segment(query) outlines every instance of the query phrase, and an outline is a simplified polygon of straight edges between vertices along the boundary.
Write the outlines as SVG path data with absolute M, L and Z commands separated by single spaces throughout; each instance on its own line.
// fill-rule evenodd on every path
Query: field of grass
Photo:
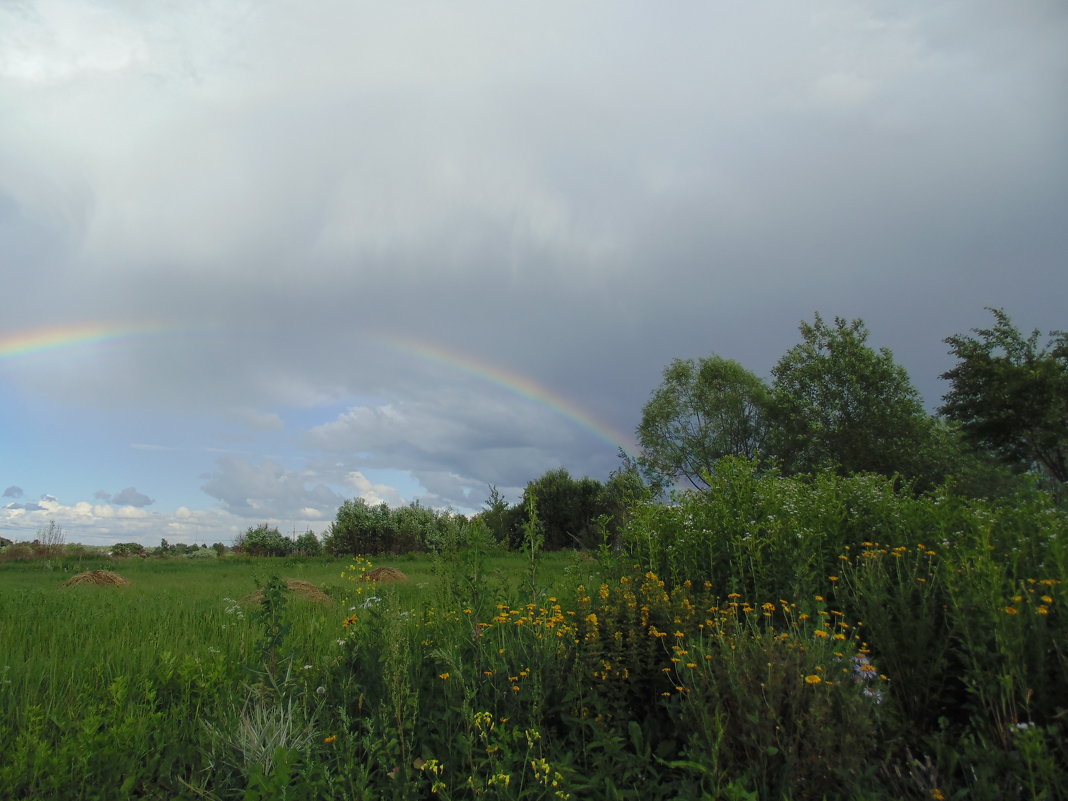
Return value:
M 447 555 L 376 559 L 407 574 L 409 582 L 369 585 L 364 560 L 202 558 L 0 565 L 0 797 L 54 799 L 472 799 L 1059 799 L 1068 785 L 1068 621 L 1062 613 L 1068 556 L 1068 515 L 1039 492 L 1000 502 L 965 501 L 943 492 L 918 499 L 875 477 L 788 479 L 724 462 L 710 491 L 667 505 L 635 508 L 619 549 L 597 554 L 498 553 L 476 537 Z M 100 567 L 120 572 L 131 585 L 62 587 L 73 571 Z M 305 580 L 326 591 L 333 603 L 312 603 L 271 577 Z M 262 601 L 240 601 L 262 585 Z

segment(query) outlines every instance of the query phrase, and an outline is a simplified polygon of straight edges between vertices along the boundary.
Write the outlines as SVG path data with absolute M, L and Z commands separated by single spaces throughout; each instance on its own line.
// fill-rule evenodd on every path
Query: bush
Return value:
M 141 556 L 146 555 L 146 549 L 142 544 L 134 542 L 129 542 L 125 543 L 118 543 L 112 546 L 111 551 L 111 556 L 122 558 L 122 557 Z
M 761 603 L 801 599 L 803 613 L 846 624 L 850 639 L 861 631 L 859 645 L 890 681 L 880 706 L 881 739 L 903 760 L 909 754 L 943 759 L 944 783 L 971 792 L 983 770 L 956 760 L 962 752 L 977 754 L 983 748 L 1014 777 L 1000 780 L 992 797 L 1015 797 L 1039 762 L 1068 770 L 1068 752 L 1046 746 L 1061 738 L 1068 694 L 1063 677 L 1068 669 L 1068 619 L 1059 611 L 1065 600 L 1060 582 L 1068 569 L 1068 516 L 1048 494 L 1026 490 L 1001 503 L 961 498 L 943 487 L 919 497 L 890 479 L 872 475 L 840 476 L 830 472 L 787 478 L 745 460 L 723 459 L 707 491 L 676 496 L 674 504 L 637 509 L 624 538 L 625 554 L 668 577 L 671 586 L 708 579 L 718 593 L 734 593 Z M 915 792 L 917 788 L 901 785 L 901 794 Z

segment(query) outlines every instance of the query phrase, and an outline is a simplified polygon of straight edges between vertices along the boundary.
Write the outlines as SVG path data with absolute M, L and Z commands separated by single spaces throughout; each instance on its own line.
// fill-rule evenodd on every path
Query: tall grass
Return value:
M 1066 514 L 1038 492 L 995 503 L 962 500 L 946 489 L 920 498 L 877 476 L 784 478 L 750 463 L 724 460 L 708 491 L 634 509 L 620 549 L 589 555 L 540 553 L 535 530 L 523 554 L 500 554 L 475 526 L 434 559 L 393 559 L 412 580 L 401 584 L 366 584 L 366 561 L 220 560 L 125 563 L 131 587 L 60 588 L 64 570 L 22 564 L 3 567 L 0 642 L 0 795 L 17 798 L 442 799 L 1057 799 L 1068 782 L 1065 596 Z M 304 579 L 327 589 L 336 603 L 328 607 L 303 602 L 270 576 Z M 259 606 L 236 603 L 258 583 L 268 587 Z

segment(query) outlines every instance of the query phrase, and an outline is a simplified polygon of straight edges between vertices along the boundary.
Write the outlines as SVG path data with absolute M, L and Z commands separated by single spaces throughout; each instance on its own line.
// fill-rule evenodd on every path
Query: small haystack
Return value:
M 405 574 L 395 568 L 389 567 L 379 567 L 369 571 L 362 576 L 363 581 L 379 583 L 404 582 L 409 580 Z
M 320 589 L 307 581 L 296 579 L 285 579 L 288 589 L 301 597 L 314 602 L 330 605 L 334 601 Z M 263 601 L 264 595 L 261 589 L 241 599 L 242 604 L 257 604 Z
M 69 579 L 63 586 L 71 586 L 84 584 L 97 585 L 124 586 L 129 585 L 131 582 L 117 573 L 105 570 L 92 570 L 80 573 Z

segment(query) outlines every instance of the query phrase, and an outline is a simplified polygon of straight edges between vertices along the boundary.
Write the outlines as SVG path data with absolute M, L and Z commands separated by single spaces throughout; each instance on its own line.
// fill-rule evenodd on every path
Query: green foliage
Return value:
M 994 750 L 1003 769 L 1050 787 L 1036 776 L 1068 771 L 1068 752 L 1057 754 L 1044 744 L 1060 735 L 1068 698 L 1062 676 L 1068 668 L 1068 652 L 1059 644 L 1068 633 L 1068 622 L 1056 611 L 1062 601 L 1061 578 L 1068 569 L 1068 516 L 1044 493 L 1026 489 L 1001 501 L 967 500 L 944 489 L 920 497 L 877 475 L 841 476 L 829 471 L 809 476 L 784 477 L 738 460 L 724 459 L 708 492 L 679 494 L 671 506 L 648 506 L 635 514 L 623 540 L 629 555 L 678 582 L 708 580 L 712 588 L 764 603 L 797 602 L 797 619 L 824 619 L 832 625 L 821 636 L 853 643 L 890 682 L 880 689 L 880 726 L 892 760 L 909 753 L 944 753 L 943 783 L 972 788 L 975 776 L 961 773 L 948 757 L 960 747 L 977 756 L 979 742 Z M 1019 784 L 999 779 L 987 797 L 1014 797 Z M 1034 743 L 1017 736 L 1035 729 Z M 894 785 L 904 795 L 918 788 Z M 1020 748 L 1036 749 L 1026 759 Z
M 276 576 L 271 576 L 261 589 L 263 597 L 253 619 L 262 625 L 263 631 L 260 648 L 262 652 L 265 665 L 269 668 L 267 672 L 271 673 L 277 663 L 278 655 L 291 625 L 286 621 L 284 613 L 287 602 L 288 586 L 284 580 Z
M 550 551 L 572 548 L 594 550 L 607 542 L 614 542 L 628 516 L 631 503 L 650 495 L 633 463 L 625 463 L 623 467 L 613 472 L 606 483 L 587 477 L 576 479 L 564 468 L 550 470 L 528 484 L 519 503 L 510 507 L 495 487 L 490 486 L 490 497 L 485 503 L 485 510 L 477 516 L 497 540 L 515 550 L 522 550 L 528 542 L 527 532 L 532 506 L 536 503 L 539 532 L 542 538 L 540 547 Z
M 6 797 L 48 799 L 180 798 L 239 799 L 689 799 L 1056 799 L 1068 782 L 1065 587 L 1068 568 L 1068 515 L 1046 494 L 1025 488 L 1004 502 L 969 500 L 945 491 L 919 496 L 878 475 L 781 475 L 740 458 L 720 462 L 709 491 L 678 496 L 670 507 L 645 503 L 631 512 L 613 565 L 533 547 L 536 572 L 530 581 L 528 555 L 503 555 L 480 523 L 452 530 L 437 560 L 404 557 L 409 583 L 373 584 L 364 559 L 346 569 L 322 559 L 295 561 L 291 569 L 313 583 L 352 577 L 331 591 L 335 606 L 306 603 L 274 578 L 257 615 L 221 593 L 241 595 L 265 559 L 134 560 L 122 566 L 131 586 L 61 588 L 56 575 L 33 564 L 5 564 L 0 588 L 0 784 Z M 64 642 L 62 653 L 40 649 L 42 641 Z M 249 686 L 249 664 L 262 680 Z
M 296 539 L 294 543 L 294 549 L 296 552 L 306 556 L 317 556 L 321 555 L 323 548 L 322 544 L 313 531 L 309 530 Z
M 642 452 L 639 461 L 641 467 L 659 487 L 667 487 L 684 478 L 695 488 L 706 487 L 707 475 L 714 472 L 718 460 L 728 454 L 752 458 L 764 451 L 767 434 L 767 415 L 770 399 L 768 389 L 760 378 L 734 361 L 715 356 L 695 360 L 676 359 L 664 370 L 662 382 L 643 409 L 642 419 L 637 431 Z
M 563 548 L 594 548 L 601 541 L 601 535 L 596 522 L 607 510 L 604 486 L 598 481 L 588 477 L 573 479 L 565 468 L 547 471 L 542 477 L 529 483 L 526 488 L 520 505 L 529 519 L 536 501 L 539 532 L 543 537 L 542 546 L 549 551 Z M 528 539 L 521 525 L 516 533 L 519 537 L 516 547 L 524 547 Z
M 832 327 L 817 313 L 812 323 L 801 322 L 802 342 L 787 351 L 773 369 L 773 451 L 787 472 L 806 472 L 831 466 L 843 473 L 872 472 L 935 483 L 939 474 L 923 463 L 922 456 L 928 454 L 932 425 L 905 370 L 894 362 L 892 353 L 884 347 L 876 351 L 867 345 L 868 332 L 862 320 L 847 321 L 836 317 Z
M 434 564 L 442 607 L 451 609 L 470 608 L 472 614 L 481 615 L 490 608 L 496 597 L 496 591 L 500 576 L 492 576 L 488 564 L 489 557 L 502 552 L 505 546 L 494 537 L 491 531 L 482 519 L 477 518 L 469 524 L 455 529 L 455 534 L 435 555 Z
M 1003 310 L 990 308 L 996 322 L 992 328 L 972 330 L 976 336 L 955 335 L 945 339 L 959 363 L 941 377 L 952 382 L 940 411 L 960 424 L 963 434 L 975 445 L 992 453 L 1003 462 L 1019 470 L 1040 469 L 1061 485 L 1068 481 L 1068 333 L 1052 331 L 1046 347 L 1039 347 L 1040 332 L 1035 329 L 1026 339 Z
M 142 544 L 134 542 L 128 542 L 126 543 L 117 543 L 111 547 L 111 554 L 116 557 L 120 557 L 141 556 L 146 554 L 146 549 Z
M 323 547 L 328 554 L 336 556 L 361 554 L 404 553 L 438 550 L 454 527 L 463 523 L 462 517 L 447 511 L 440 511 L 421 506 L 417 501 L 404 507 L 392 509 L 385 503 L 372 506 L 361 497 L 345 501 L 338 510 L 335 522 L 325 537 Z
M 236 544 L 242 551 L 252 556 L 286 556 L 294 551 L 294 541 L 281 534 L 277 527 L 269 527 L 267 522 L 255 527 L 251 527 L 241 536 Z
M 478 516 L 498 542 L 505 543 L 512 541 L 512 534 L 520 523 L 522 509 L 518 506 L 513 507 L 508 504 L 496 486 L 490 485 L 488 498 L 484 503 L 484 509 Z

